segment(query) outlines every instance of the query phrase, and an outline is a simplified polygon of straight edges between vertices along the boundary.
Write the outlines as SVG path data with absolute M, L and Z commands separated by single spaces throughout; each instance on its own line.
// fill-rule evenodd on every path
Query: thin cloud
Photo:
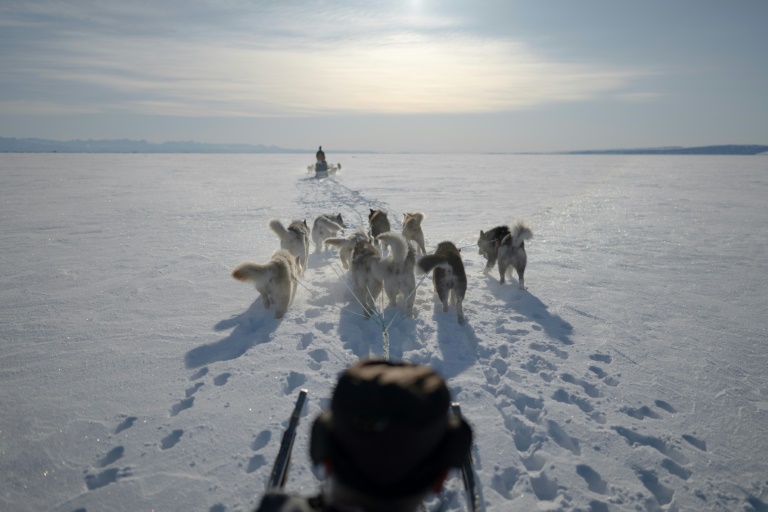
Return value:
M 72 14 L 61 8 L 52 12 L 59 30 L 50 31 L 52 40 L 26 44 L 25 50 L 0 58 L 0 63 L 15 71 L 4 74 L 0 81 L 15 84 L 17 92 L 23 83 L 32 83 L 40 97 L 6 99 L 0 105 L 0 113 L 18 109 L 25 102 L 34 102 L 38 114 L 51 104 L 50 113 L 94 108 L 94 95 L 103 109 L 178 116 L 235 117 L 306 116 L 328 114 L 449 114 L 509 111 L 556 103 L 582 101 L 624 89 L 644 73 L 545 59 L 523 42 L 461 33 L 459 19 L 421 18 L 413 14 L 373 16 L 352 6 L 330 10 L 305 10 L 293 5 L 281 10 L 265 6 L 256 31 L 245 32 L 243 20 L 234 23 L 226 37 L 211 37 L 227 33 L 219 24 L 208 25 L 185 10 L 184 19 L 196 20 L 183 35 L 167 17 L 157 18 L 149 15 L 149 3 L 132 10 L 112 3 L 85 19 L 86 37 L 78 31 Z M 114 27 L 117 19 L 146 20 L 153 29 L 132 26 L 113 36 L 103 27 Z M 210 4 L 195 2 L 193 12 L 199 14 Z M 66 104 L 58 106 L 46 97 L 46 90 Z M 42 26 L 52 21 L 41 18 L 35 18 Z

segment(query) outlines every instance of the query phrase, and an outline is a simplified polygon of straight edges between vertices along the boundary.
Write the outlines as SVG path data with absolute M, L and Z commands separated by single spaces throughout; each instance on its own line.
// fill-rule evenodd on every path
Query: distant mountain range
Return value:
M 615 155 L 619 154 L 634 155 L 755 155 L 768 153 L 768 145 L 710 145 L 712 146 L 689 147 L 669 147 L 626 149 L 596 150 L 589 150 L 562 152 L 556 154 L 569 154 L 573 155 L 584 154 L 611 154 Z
M 0 152 L 13 152 L 48 153 L 52 152 L 65 153 L 197 153 L 246 154 L 251 153 L 274 154 L 314 154 L 317 149 L 289 149 L 276 146 L 272 146 L 241 144 L 220 144 L 200 143 L 191 141 L 152 143 L 142 140 L 119 139 L 115 140 L 77 140 L 61 141 L 33 138 L 27 138 L 21 139 L 0 137 Z M 345 153 L 369 153 L 365 151 L 347 151 L 334 149 L 334 154 Z
M 142 140 L 119 139 L 115 140 L 77 140 L 61 141 L 33 138 L 16 139 L 0 137 L 0 152 L 59 153 L 175 153 L 250 154 L 314 154 L 316 149 L 291 149 L 274 146 L 239 144 L 218 144 L 200 143 L 191 141 L 152 143 Z M 550 154 L 587 155 L 611 154 L 636 155 L 747 155 L 768 154 L 768 145 L 714 145 L 697 147 L 670 147 L 627 149 L 589 150 L 547 153 Z M 334 150 L 334 154 L 365 153 L 375 153 L 370 151 L 350 150 Z

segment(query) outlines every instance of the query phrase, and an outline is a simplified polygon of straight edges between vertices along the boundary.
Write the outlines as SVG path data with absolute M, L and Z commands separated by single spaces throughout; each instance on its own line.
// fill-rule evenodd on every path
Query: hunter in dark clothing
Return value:
M 414 512 L 431 492 L 439 492 L 450 469 L 461 465 L 472 442 L 472 429 L 460 416 L 449 416 L 450 394 L 443 378 L 426 366 L 375 360 L 354 364 L 342 374 L 333 393 L 330 409 L 320 414 L 313 424 L 310 442 L 310 455 L 313 463 L 324 465 L 329 480 L 320 495 L 309 498 L 273 492 L 264 496 L 257 512 Z

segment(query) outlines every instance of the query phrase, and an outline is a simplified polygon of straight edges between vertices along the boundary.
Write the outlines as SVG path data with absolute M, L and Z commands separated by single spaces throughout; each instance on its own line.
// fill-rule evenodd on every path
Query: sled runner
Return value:
M 333 175 L 341 169 L 341 164 L 329 164 L 325 162 L 318 162 L 307 167 L 309 173 L 314 172 L 316 178 L 321 178 L 328 177 L 329 175 Z

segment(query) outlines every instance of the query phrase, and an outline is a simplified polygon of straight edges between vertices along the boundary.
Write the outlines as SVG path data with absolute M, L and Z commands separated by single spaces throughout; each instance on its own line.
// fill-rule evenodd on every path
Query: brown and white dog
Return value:
M 403 224 L 402 233 L 409 242 L 415 242 L 420 255 L 426 254 L 424 235 L 421 225 L 422 221 L 426 218 L 424 212 L 416 212 L 414 213 L 403 213 Z
M 390 223 L 386 211 L 380 209 L 374 210 L 369 208 L 370 212 L 368 217 L 370 228 L 370 234 L 374 241 L 374 245 L 378 247 L 380 242 L 377 239 L 378 235 L 390 231 L 391 229 Z

